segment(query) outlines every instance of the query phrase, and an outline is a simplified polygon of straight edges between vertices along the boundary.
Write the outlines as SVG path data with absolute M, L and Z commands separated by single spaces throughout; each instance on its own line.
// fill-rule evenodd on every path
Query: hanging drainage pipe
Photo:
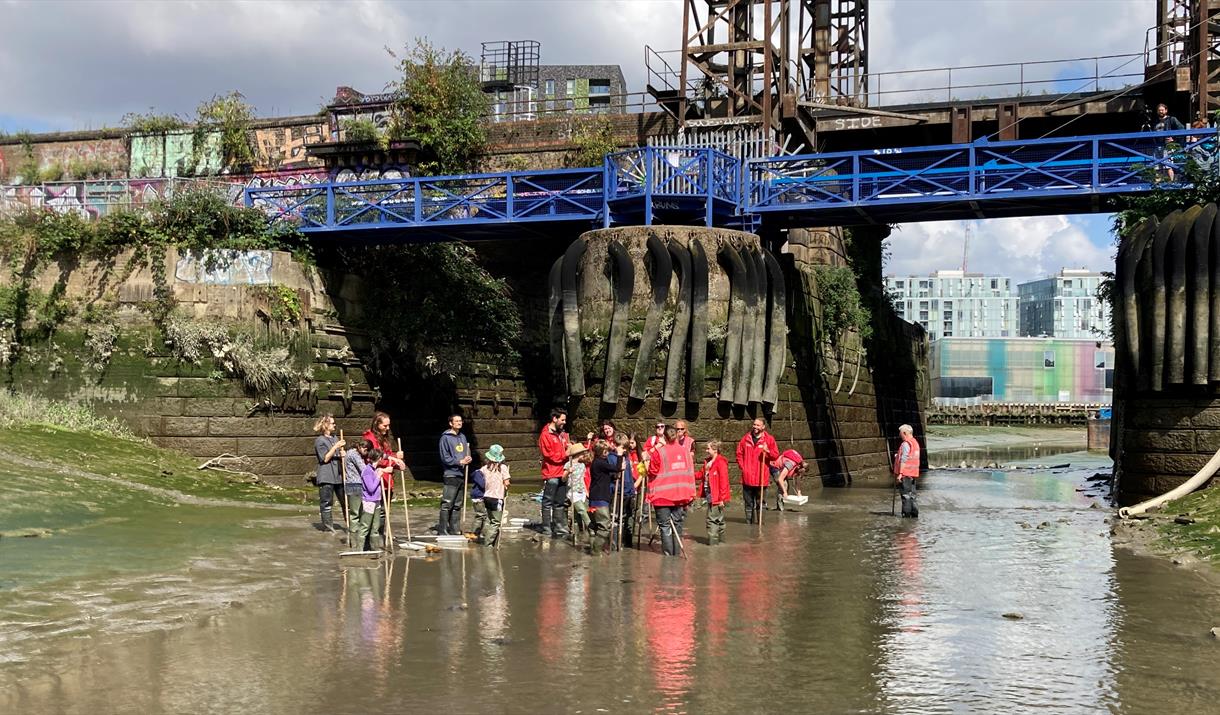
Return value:
M 751 345 L 753 369 L 749 380 L 748 401 L 752 403 L 761 403 L 763 399 L 763 391 L 767 354 L 766 350 L 768 314 L 768 273 L 763 249 L 760 249 L 752 255 L 755 265 L 756 284 L 755 289 L 757 311 L 756 309 L 754 339 Z
M 1180 498 L 1198 489 L 1211 479 L 1220 467 L 1220 450 L 1217 451 L 1210 460 L 1193 476 L 1184 483 L 1160 496 L 1144 501 L 1132 506 L 1120 508 L 1118 512 L 1120 517 L 1125 519 L 1135 515 L 1144 513 L 1151 509 L 1158 507 L 1166 503 Z
M 690 403 L 698 403 L 702 400 L 705 376 L 708 326 L 707 307 L 709 285 L 708 280 L 709 267 L 705 250 L 699 240 L 692 240 L 690 244 L 691 264 L 691 309 L 692 315 L 689 342 L 689 362 L 686 387 L 686 400 Z
M 1145 220 L 1128 241 L 1124 242 L 1118 253 L 1116 263 L 1116 273 L 1121 280 L 1120 288 L 1121 304 L 1124 320 L 1123 330 L 1128 359 L 1133 375 L 1139 375 L 1141 358 L 1139 343 L 1139 337 L 1141 325 L 1139 318 L 1139 305 L 1136 280 L 1136 267 L 1151 237 L 1157 229 L 1158 220 L 1154 217 Z
M 640 400 L 645 399 L 657 340 L 660 332 L 663 310 L 668 297 L 668 293 L 673 271 L 670 256 L 664 243 L 656 235 L 650 235 L 646 242 L 651 264 L 651 293 L 652 301 L 648 310 L 637 356 L 629 397 Z
M 586 241 L 582 238 L 577 238 L 565 251 L 561 273 L 564 340 L 566 358 L 568 391 L 570 396 L 579 397 L 585 394 L 583 355 L 581 343 L 579 307 L 579 277 L 580 263 L 586 249 Z
M 554 262 L 550 270 L 548 280 L 549 291 L 548 300 L 548 322 L 553 388 L 559 396 L 566 396 L 568 392 L 567 371 L 565 359 L 564 332 L 562 309 L 562 287 L 561 276 L 564 257 L 560 256 Z
M 1193 279 L 1189 295 L 1187 314 L 1192 319 L 1189 333 L 1191 341 L 1191 384 L 1205 386 L 1208 382 L 1209 340 L 1214 339 L 1209 336 L 1211 282 L 1209 253 L 1215 226 L 1217 206 L 1210 202 L 1203 210 L 1196 222 L 1192 232 L 1193 266 Z
M 671 240 L 667 246 L 671 257 L 678 269 L 678 289 L 673 327 L 671 335 L 662 395 L 663 402 L 678 403 L 681 394 L 679 388 L 682 369 L 685 360 L 687 339 L 691 320 L 691 256 L 687 248 L 676 242 Z
M 1203 210 L 1203 206 L 1195 205 L 1185 211 L 1174 230 L 1168 247 L 1165 267 L 1167 275 L 1166 306 L 1167 310 L 1166 333 L 1166 383 L 1180 386 L 1185 380 L 1186 367 L 1187 295 L 1187 250 L 1196 221 Z
M 778 384 L 784 372 L 787 361 L 786 288 L 782 269 L 774 255 L 769 251 L 765 251 L 764 256 L 769 279 L 770 313 L 769 330 L 767 340 L 768 356 L 762 396 L 762 403 L 774 405 L 778 403 Z
M 1163 389 L 1165 373 L 1166 333 L 1166 325 L 1168 318 L 1165 262 L 1168 245 L 1172 234 L 1181 218 L 1183 212 L 1174 210 L 1159 226 L 1153 242 L 1151 260 L 1152 280 L 1151 289 L 1144 300 L 1150 302 L 1151 319 L 1148 332 L 1151 340 L 1150 370 L 1149 377 L 1151 390 L 1157 392 Z
M 746 277 L 744 290 L 745 310 L 740 342 L 741 363 L 734 395 L 734 405 L 747 406 L 750 400 L 749 390 L 754 368 L 755 344 L 759 309 L 758 303 L 759 279 L 756 260 L 751 249 L 747 246 L 740 253 L 744 265 Z
M 628 253 L 619 241 L 611 241 L 607 248 L 613 280 L 614 305 L 611 319 L 606 358 L 606 366 L 602 394 L 602 403 L 617 404 L 622 372 L 622 360 L 625 348 L 629 310 L 634 287 L 634 266 Z
M 728 266 L 730 277 L 730 301 L 728 313 L 724 356 L 719 395 L 718 399 L 723 402 L 734 403 L 741 358 L 741 335 L 745 314 L 745 294 L 747 290 L 747 278 L 745 264 L 736 248 L 730 244 L 725 244 L 719 251 L 719 259 Z

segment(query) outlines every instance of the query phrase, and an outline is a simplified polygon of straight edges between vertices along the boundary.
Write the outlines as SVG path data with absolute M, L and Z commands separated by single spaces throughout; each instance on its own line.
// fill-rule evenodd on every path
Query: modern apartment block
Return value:
M 1097 298 L 1097 290 L 1103 276 L 1099 273 L 1083 269 L 1063 269 L 1058 274 L 1044 279 L 1018 284 L 1020 336 L 1095 339 L 1100 335 L 1107 334 L 1109 329 L 1109 305 Z
M 492 113 L 498 120 L 518 120 L 563 113 L 590 114 L 619 114 L 625 111 L 625 80 L 619 65 L 539 65 L 536 84 L 486 88 L 492 98 Z
M 1018 298 L 1013 294 L 1011 278 L 992 276 L 955 270 L 940 270 L 928 276 L 890 276 L 885 279 L 887 292 L 892 296 L 898 315 L 908 321 L 921 324 L 929 333 L 929 339 L 934 341 L 944 337 L 1009 337 L 1018 335 Z

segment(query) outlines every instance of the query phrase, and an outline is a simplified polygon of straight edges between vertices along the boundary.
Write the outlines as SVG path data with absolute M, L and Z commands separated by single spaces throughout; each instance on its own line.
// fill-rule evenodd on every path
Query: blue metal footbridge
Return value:
M 244 189 L 245 205 L 262 208 L 271 218 L 311 235 L 364 236 L 372 240 L 494 237 L 566 224 L 582 228 L 633 225 L 669 224 L 729 227 L 848 225 L 1107 211 L 1110 196 L 1148 192 L 1157 186 L 1176 187 L 1189 163 L 1216 170 L 1217 130 L 1212 128 L 1167 132 L 1100 135 L 782 156 L 743 162 L 712 148 L 646 147 L 608 154 L 602 167 L 409 178 Z

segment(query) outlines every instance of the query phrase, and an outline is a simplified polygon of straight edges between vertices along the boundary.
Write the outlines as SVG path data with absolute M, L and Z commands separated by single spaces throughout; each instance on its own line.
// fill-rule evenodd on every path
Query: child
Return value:
M 638 459 L 635 438 L 626 434 L 619 434 L 614 442 L 618 448 L 610 455 L 612 463 L 619 472 L 616 476 L 615 491 L 620 501 L 619 512 L 616 516 L 616 525 L 620 546 L 629 546 L 631 542 L 637 490 L 636 482 L 639 478 L 637 470 Z M 620 477 L 624 480 L 621 485 L 617 483 Z M 618 460 L 626 461 L 625 465 Z
M 367 450 L 364 459 L 365 463 L 361 473 L 362 489 L 362 510 L 356 550 L 371 550 L 368 542 L 371 534 L 375 536 L 381 526 L 382 514 L 382 473 L 376 466 L 383 458 L 381 450 L 374 447 Z
M 504 449 L 498 444 L 493 444 L 484 455 L 487 463 L 477 472 L 484 489 L 483 500 L 487 516 L 487 525 L 484 532 L 483 545 L 489 547 L 497 545 L 500 530 L 504 503 L 510 481 L 509 469 L 505 463 Z
M 591 515 L 590 532 L 590 546 L 593 553 L 600 553 L 609 544 L 611 521 L 611 511 L 616 480 L 619 472 L 617 460 L 625 459 L 625 450 L 604 440 L 599 440 L 594 445 L 593 460 L 589 469 L 591 476 L 588 496 Z M 614 462 L 609 458 L 612 453 L 616 456 Z
M 590 523 L 590 517 L 587 507 L 589 478 L 587 472 L 588 465 L 592 460 L 589 450 L 582 443 L 569 444 L 567 451 L 568 461 L 565 467 L 568 484 L 568 496 L 573 508 L 573 517 L 578 529 L 587 534 Z
M 706 521 L 709 545 L 716 545 L 723 542 L 725 519 L 724 515 L 725 507 L 730 499 L 730 488 L 727 459 L 720 454 L 721 444 L 720 440 L 710 440 L 706 446 L 706 460 L 703 468 L 695 477 L 704 484 L 703 494 L 708 501 L 708 512 Z
M 365 455 L 371 446 L 366 440 L 359 440 L 356 446 L 346 451 L 343 458 L 343 469 L 344 489 L 347 511 L 348 542 L 350 547 L 359 532 L 362 500 L 362 485 L 361 476 L 365 463 Z
M 470 474 L 470 497 L 475 518 L 472 532 L 477 540 L 482 537 L 488 516 L 485 501 L 485 474 L 482 467 Z

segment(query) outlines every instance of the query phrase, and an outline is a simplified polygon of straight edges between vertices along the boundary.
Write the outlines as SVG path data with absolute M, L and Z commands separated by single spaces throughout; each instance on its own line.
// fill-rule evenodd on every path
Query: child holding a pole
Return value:
M 366 451 L 361 476 L 362 489 L 361 496 L 362 501 L 358 535 L 355 548 L 362 551 L 371 550 L 368 542 L 371 534 L 375 538 L 382 522 L 382 473 L 375 465 L 384 458 L 381 450 L 374 447 Z
M 505 499 L 510 482 L 509 469 L 505 462 L 505 455 L 501 445 L 495 443 L 484 453 L 485 463 L 471 478 L 477 484 L 481 484 L 483 492 L 482 497 L 486 513 L 487 523 L 483 533 L 483 545 L 489 547 L 496 545 L 500 532 Z

